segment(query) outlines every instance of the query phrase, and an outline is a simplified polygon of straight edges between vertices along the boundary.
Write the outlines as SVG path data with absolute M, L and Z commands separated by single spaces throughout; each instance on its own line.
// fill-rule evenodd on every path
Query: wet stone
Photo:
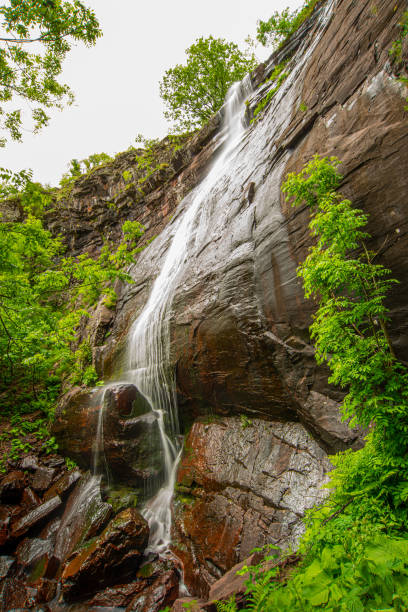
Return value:
M 46 603 L 51 601 L 55 597 L 57 590 L 57 582 L 54 580 L 49 580 L 43 577 L 38 584 L 37 602 L 42 603 Z
M 43 462 L 47 467 L 54 468 L 60 468 L 64 466 L 65 464 L 65 460 L 61 457 L 56 457 L 50 457 L 43 460 Z
M 40 492 L 46 490 L 51 484 L 55 474 L 56 470 L 52 468 L 40 467 L 35 471 L 32 483 L 33 489 Z
M 91 594 L 102 588 L 109 586 L 131 574 L 135 570 L 142 560 L 144 551 L 148 543 L 149 529 L 146 521 L 133 507 L 123 511 L 111 521 L 104 531 L 96 540 L 92 541 L 68 562 L 62 574 L 62 588 L 65 601 L 74 601 L 86 595 Z
M 32 565 L 42 557 L 50 553 L 51 551 L 51 542 L 37 538 L 31 539 L 24 539 L 18 546 L 15 553 L 19 564 L 27 567 Z
M 24 490 L 22 498 L 21 503 L 25 508 L 30 509 L 40 505 L 41 501 L 40 497 L 30 488 L 28 487 L 24 489 Z
M 0 546 L 3 546 L 7 542 L 9 535 L 9 529 L 8 529 L 12 514 L 13 510 L 12 508 L 3 505 L 0 509 Z
M 29 531 L 33 526 L 37 525 L 54 512 L 62 503 L 61 498 L 57 496 L 42 504 L 21 518 L 12 523 L 12 537 L 19 537 Z
M 39 468 L 38 459 L 33 455 L 28 455 L 21 460 L 20 464 L 20 468 L 23 470 L 35 471 Z
M 100 478 L 92 476 L 87 472 L 77 483 L 74 489 L 70 494 L 56 535 L 56 542 L 54 552 L 54 556 L 58 562 L 62 562 L 80 545 L 88 539 L 98 534 L 110 518 L 112 511 L 111 505 L 102 501 L 100 489 Z
M 81 477 L 81 473 L 77 470 L 65 473 L 50 489 L 45 492 L 44 496 L 44 500 L 50 499 L 56 495 L 63 496 L 64 494 L 69 492 L 74 485 Z
M 26 483 L 26 477 L 24 473 L 20 471 L 13 471 L 5 476 L 0 483 L 0 502 L 7 504 L 18 504 L 21 500 Z
M 119 384 L 110 386 L 105 392 L 105 402 L 107 413 L 113 416 L 119 415 L 121 418 L 126 417 L 130 418 L 140 416 L 144 414 L 149 413 L 151 409 L 149 404 L 142 394 L 138 391 L 137 387 L 131 384 Z
M 136 596 L 129 606 L 126 608 L 126 612 L 159 612 L 165 608 L 172 605 L 174 601 L 178 598 L 179 592 L 179 575 L 174 568 L 162 574 L 150 585 L 146 589 Z
M 9 571 L 15 562 L 14 558 L 10 556 L 0 556 L 0 579 L 2 579 L 6 577 Z

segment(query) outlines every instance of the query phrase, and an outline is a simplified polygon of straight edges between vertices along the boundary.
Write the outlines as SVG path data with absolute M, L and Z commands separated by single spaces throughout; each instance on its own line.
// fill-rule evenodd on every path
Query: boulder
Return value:
M 55 510 L 61 506 L 62 502 L 60 496 L 56 496 L 38 506 L 26 514 L 12 522 L 11 529 L 11 533 L 12 537 L 16 538 L 20 537 L 29 531 L 31 528 L 36 527 L 41 524 L 55 512 Z
M 55 542 L 51 566 L 53 570 L 46 576 L 52 579 L 60 566 L 75 549 L 98 534 L 104 528 L 112 513 L 112 506 L 101 499 L 100 478 L 87 473 L 77 483 L 74 489 L 69 496 L 60 522 L 56 527 Z
M 56 473 L 56 469 L 47 467 L 41 466 L 35 470 L 32 480 L 32 488 L 37 492 L 42 492 L 49 488 L 51 484 Z
M 128 584 L 121 584 L 110 587 L 96 594 L 91 600 L 86 603 L 90 606 L 127 608 L 132 605 L 136 609 L 151 610 L 151 612 L 159 606 L 160 610 L 170 604 L 174 599 L 180 575 L 180 571 L 179 564 L 172 559 L 164 558 L 160 558 L 151 561 L 147 561 L 137 570 L 136 579 Z
M 134 385 L 130 384 L 113 383 L 104 388 L 87 391 L 77 388 L 67 395 L 57 413 L 52 432 L 56 437 L 62 452 L 73 458 L 85 469 L 89 468 L 93 461 L 98 423 L 98 417 L 103 409 L 103 452 L 99 459 L 101 469 L 106 471 L 107 465 L 111 477 L 115 482 L 124 483 L 135 488 L 141 499 L 152 484 L 160 479 L 162 469 L 160 436 L 157 421 L 147 401 Z
M 77 482 L 81 477 L 81 473 L 77 470 L 67 472 L 57 480 L 57 481 L 51 488 L 47 490 L 43 496 L 44 500 L 47 500 L 51 498 L 56 495 L 58 495 L 61 497 L 67 494 Z
M 177 599 L 174 603 L 171 609 L 171 612 L 185 612 L 186 608 L 192 612 L 205 612 L 204 604 L 206 603 L 202 600 L 197 600 L 196 598 L 188 597 L 182 597 L 184 598 Z
M 177 598 L 179 593 L 179 583 L 180 577 L 175 568 L 161 574 L 155 579 L 153 583 L 136 596 L 126 609 L 126 612 L 160 612 L 165 608 L 172 605 Z
M 62 590 L 65 601 L 72 601 L 88 595 L 114 583 L 132 574 L 142 560 L 143 554 L 148 542 L 149 530 L 147 523 L 135 509 L 131 508 L 122 512 L 112 520 L 99 537 L 89 543 L 66 564 L 62 574 Z
M 0 502 L 4 504 L 16 504 L 20 503 L 23 493 L 27 483 L 27 479 L 25 475 L 22 471 L 12 471 L 2 478 L 0 482 Z
M 7 576 L 10 570 L 15 563 L 15 558 L 11 556 L 0 556 L 0 580 L 1 580 Z
M 41 504 L 41 499 L 30 487 L 24 488 L 24 490 L 21 502 L 21 505 L 28 509 L 31 509 Z M 50 499 L 56 495 L 54 494 L 45 499 L 44 500 Z
M 327 492 L 321 490 L 331 466 L 325 453 L 300 423 L 268 422 L 256 419 L 230 417 L 194 424 L 186 441 L 178 472 L 174 508 L 174 551 L 184 563 L 185 582 L 190 592 L 204 599 L 208 598 L 211 586 L 236 564 L 246 559 L 254 548 L 272 544 L 280 547 L 295 546 L 303 528 L 301 519 L 307 509 L 325 498 Z

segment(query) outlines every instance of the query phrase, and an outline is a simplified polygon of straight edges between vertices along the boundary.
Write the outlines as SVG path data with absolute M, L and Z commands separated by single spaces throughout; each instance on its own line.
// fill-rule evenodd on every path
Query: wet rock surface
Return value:
M 215 185 L 198 214 L 188 247 L 189 261 L 177 284 L 171 320 L 172 360 L 176 375 L 182 429 L 187 431 L 197 418 L 214 414 L 219 419 L 195 422 L 190 432 L 179 471 L 174 510 L 175 549 L 184 565 L 187 583 L 202 610 L 215 610 L 210 597 L 228 598 L 230 592 L 241 592 L 232 567 L 246 558 L 254 546 L 272 542 L 283 546 L 299 536 L 301 514 L 323 496 L 320 488 L 329 468 L 326 453 L 361 445 L 361 433 L 340 422 L 337 409 L 343 395 L 327 383 L 327 370 L 316 365 L 308 331 L 314 304 L 305 301 L 295 270 L 310 245 L 307 210 L 289 208 L 279 189 L 288 171 L 298 171 L 315 153 L 338 156 L 342 161 L 342 192 L 369 215 L 370 248 L 377 253 L 377 261 L 389 267 L 400 282 L 390 298 L 392 340 L 398 354 L 407 361 L 408 345 L 406 330 L 408 294 L 406 201 L 408 175 L 400 170 L 408 165 L 408 125 L 404 110 L 406 91 L 397 83 L 387 50 L 398 35 L 403 5 L 379 0 L 373 12 L 370 0 L 339 0 L 319 39 L 316 20 L 305 27 L 276 57 L 258 68 L 253 77 L 258 88 L 247 110 L 248 117 L 268 88 L 262 84 L 277 63 L 300 48 L 296 66 L 262 116 L 246 131 L 233 173 Z M 147 535 L 138 517 L 132 524 L 133 509 L 127 509 L 123 529 L 109 531 L 108 523 L 119 508 L 104 501 L 97 480 L 65 470 L 63 458 L 28 455 L 0 481 L 0 610 L 41 609 L 47 603 L 57 611 L 68 604 L 52 602 L 63 574 L 66 600 L 78 600 L 75 610 L 114 606 L 131 610 L 157 612 L 178 598 L 178 568 L 164 561 L 154 562 L 151 571 L 138 569 Z M 124 219 L 138 220 L 147 227 L 142 244 L 158 236 L 142 253 L 133 271 L 134 285 L 116 287 L 119 297 L 115 313 L 100 304 L 90 325 L 81 331 L 91 337 L 94 364 L 102 378 L 120 377 L 127 369 L 125 345 L 128 329 L 146 302 L 177 223 L 219 145 L 220 114 L 177 152 L 163 144 L 160 161 L 169 165 L 156 170 L 144 186 L 145 195 L 138 193 L 135 154 L 132 150 L 77 182 L 45 220 L 52 232 L 63 235 L 70 253 L 98 253 L 105 237 L 117 242 Z M 131 485 L 137 495 L 161 479 L 157 424 L 134 386 L 118 383 L 105 393 L 104 440 L 105 460 L 117 481 Z M 86 469 L 91 465 L 97 426 L 103 403 L 101 389 L 92 394 L 76 388 L 66 396 L 58 411 L 55 430 L 62 452 L 75 459 Z M 108 586 L 111 568 L 131 561 L 127 583 Z M 140 526 L 138 543 L 124 535 L 131 524 Z M 22 211 L 9 205 L 5 218 L 22 219 Z M 122 171 L 132 172 L 132 184 L 127 185 Z M 192 600 L 176 600 L 175 611 Z
M 103 469 L 109 472 L 115 481 L 135 488 L 139 493 L 140 500 L 153 487 L 153 483 L 159 478 L 162 470 L 161 447 L 157 421 L 154 417 L 147 402 L 134 385 L 129 384 L 113 383 L 107 388 L 97 389 L 90 393 L 79 388 L 72 390 L 64 399 L 56 414 L 53 430 L 61 449 L 75 459 L 85 470 L 92 464 L 99 416 L 102 410 L 103 434 Z
M 295 270 L 311 243 L 307 227 L 307 212 L 289 209 L 279 189 L 287 172 L 299 169 L 313 154 L 336 155 L 344 161 L 341 170 L 344 175 L 342 191 L 370 216 L 371 247 L 378 253 L 377 261 L 390 267 L 401 283 L 391 297 L 393 343 L 404 357 L 408 284 L 404 212 L 408 178 L 400 170 L 408 154 L 408 132 L 403 91 L 393 76 L 387 49 L 398 35 L 398 24 L 403 8 L 381 1 L 374 15 L 368 0 L 357 3 L 346 0 L 338 2 L 319 39 L 316 23 L 308 28 L 309 44 L 302 48 L 305 38 L 299 33 L 297 64 L 288 64 L 291 74 L 258 121 L 250 127 L 241 147 L 233 177 L 226 177 L 214 187 L 197 219 L 195 230 L 189 244 L 189 262 L 179 280 L 173 304 L 172 333 L 172 363 L 176 369 L 180 414 L 185 429 L 200 415 L 214 412 L 223 416 L 242 413 L 268 419 L 301 420 L 326 449 L 333 452 L 359 443 L 357 433 L 350 433 L 337 417 L 337 406 L 343 395 L 327 383 L 327 370 L 316 365 L 308 331 L 314 304 L 306 302 Z M 141 255 L 134 270 L 135 283 L 122 294 L 110 336 L 99 353 L 100 368 L 109 376 L 114 362 L 120 369 L 127 329 L 143 307 L 168 247 L 173 227 L 182 211 L 178 209 L 166 228 Z M 275 64 L 293 51 L 290 45 L 254 77 L 260 81 L 269 74 Z M 252 110 L 266 90 L 260 88 L 250 105 Z M 190 205 L 188 195 L 182 207 Z
M 236 564 L 248 557 L 253 549 L 269 543 L 285 548 L 290 544 L 295 544 L 303 529 L 301 519 L 305 511 L 327 495 L 320 489 L 327 479 L 330 464 L 324 452 L 300 423 L 267 422 L 257 419 L 250 421 L 245 417 L 219 419 L 211 423 L 195 423 L 187 438 L 178 473 L 174 506 L 174 550 L 184 563 L 186 585 L 192 593 L 207 599 L 211 585 Z
M 112 520 L 99 537 L 89 543 L 66 564 L 62 576 L 62 590 L 65 601 L 71 601 L 83 597 L 114 583 L 120 578 L 125 579 L 131 574 L 141 561 L 148 542 L 149 530 L 147 523 L 135 509 L 131 508 L 123 511 Z

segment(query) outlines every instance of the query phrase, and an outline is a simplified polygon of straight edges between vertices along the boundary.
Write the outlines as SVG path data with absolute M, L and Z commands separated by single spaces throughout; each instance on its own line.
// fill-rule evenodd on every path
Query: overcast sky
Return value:
M 52 113 L 51 124 L 36 135 L 25 133 L 23 143 L 9 143 L 5 149 L 0 149 L 0 165 L 16 171 L 25 168 L 33 168 L 35 180 L 56 185 L 72 157 L 82 159 L 94 153 L 104 152 L 114 154 L 129 148 L 138 132 L 149 138 L 165 136 L 168 129 L 163 113 L 158 84 L 166 70 L 185 59 L 184 51 L 198 37 L 212 35 L 236 42 L 242 46 L 248 34 L 255 36 L 257 19 L 266 20 L 275 11 L 289 6 L 295 8 L 303 4 L 302 0 L 188 0 L 84 0 L 86 4 L 94 9 L 101 23 L 103 36 L 92 49 L 80 44 L 73 48 L 65 63 L 64 78 L 76 95 L 74 106 Z M 257 56 L 264 60 L 269 50 L 257 48 Z

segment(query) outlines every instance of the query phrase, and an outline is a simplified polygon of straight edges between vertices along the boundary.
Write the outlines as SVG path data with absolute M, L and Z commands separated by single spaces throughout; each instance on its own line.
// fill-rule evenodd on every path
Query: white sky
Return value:
M 302 0 L 181 0 L 85 0 L 85 4 L 95 9 L 103 31 L 103 36 L 92 49 L 80 44 L 72 49 L 66 61 L 63 78 L 72 88 L 76 97 L 74 106 L 53 113 L 50 124 L 38 134 L 25 133 L 22 143 L 10 142 L 5 149 L 0 149 L 0 165 L 16 171 L 26 168 L 33 168 L 35 180 L 56 185 L 72 158 L 84 158 L 103 151 L 111 155 L 129 148 L 138 132 L 149 138 L 164 136 L 168 130 L 159 93 L 159 82 L 167 69 L 185 60 L 184 50 L 199 37 L 211 35 L 236 42 L 242 47 L 247 34 L 255 37 L 257 19 L 267 20 L 274 11 L 287 7 L 296 8 L 303 4 Z M 265 59 L 271 50 L 257 49 L 259 59 Z

